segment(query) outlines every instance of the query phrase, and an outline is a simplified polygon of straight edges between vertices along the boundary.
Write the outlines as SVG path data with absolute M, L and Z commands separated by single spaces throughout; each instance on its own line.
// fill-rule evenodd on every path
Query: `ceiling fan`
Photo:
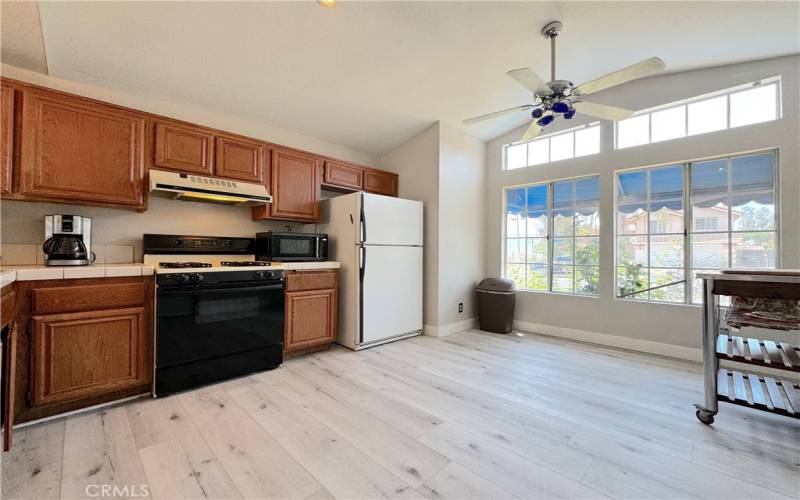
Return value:
M 555 75 L 556 61 L 556 39 L 563 29 L 563 24 L 557 20 L 546 25 L 542 30 L 542 35 L 551 41 L 551 80 L 545 83 L 531 68 L 521 68 L 508 71 L 508 75 L 533 93 L 534 103 L 515 107 L 471 118 L 462 122 L 466 125 L 516 112 L 531 110 L 533 120 L 521 138 L 522 142 L 538 136 L 542 128 L 552 123 L 559 114 L 565 119 L 572 119 L 577 112 L 612 121 L 622 120 L 632 115 L 633 111 L 617 107 L 584 101 L 585 96 L 661 71 L 665 68 L 665 64 L 659 57 L 653 57 L 577 86 L 567 80 L 557 80 Z

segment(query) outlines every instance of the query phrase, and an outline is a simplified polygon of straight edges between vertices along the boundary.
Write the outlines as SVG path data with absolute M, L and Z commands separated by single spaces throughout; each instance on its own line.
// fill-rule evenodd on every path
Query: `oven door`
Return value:
M 320 260 L 319 236 L 318 235 L 297 233 L 298 234 L 285 233 L 272 235 L 272 259 L 276 261 L 313 261 Z
M 243 284 L 203 288 L 159 287 L 157 297 L 156 374 L 156 395 L 161 395 L 278 366 L 282 360 L 282 352 L 284 325 L 284 289 L 281 283 L 266 285 Z

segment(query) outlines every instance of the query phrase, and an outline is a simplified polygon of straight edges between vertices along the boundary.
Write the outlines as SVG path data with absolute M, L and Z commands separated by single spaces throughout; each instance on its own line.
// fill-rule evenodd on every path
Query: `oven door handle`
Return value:
M 181 289 L 159 288 L 159 293 L 173 295 L 202 295 L 216 293 L 239 293 L 253 291 L 284 290 L 284 284 L 275 284 L 277 285 L 257 286 L 250 287 L 244 286 L 225 288 L 203 288 Z

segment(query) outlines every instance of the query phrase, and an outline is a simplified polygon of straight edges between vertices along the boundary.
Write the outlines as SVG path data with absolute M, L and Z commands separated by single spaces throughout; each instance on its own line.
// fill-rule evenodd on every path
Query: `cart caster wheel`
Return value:
M 714 423 L 714 414 L 707 411 L 698 409 L 696 412 L 696 415 L 699 421 L 707 425 L 710 425 Z

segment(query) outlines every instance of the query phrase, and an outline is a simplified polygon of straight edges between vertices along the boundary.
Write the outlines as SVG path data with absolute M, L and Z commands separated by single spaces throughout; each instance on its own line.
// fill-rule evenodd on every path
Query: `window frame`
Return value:
M 501 158 L 502 162 L 502 171 L 512 171 L 554 163 L 592 156 L 602 152 L 602 128 L 599 121 L 594 121 L 589 123 L 571 128 L 536 137 L 527 141 L 518 141 L 503 145 Z M 576 146 L 576 132 L 596 128 L 598 131 L 598 151 L 595 153 L 586 154 L 579 156 L 575 156 Z M 549 142 L 552 138 L 568 134 L 572 134 L 572 156 L 556 160 L 551 160 L 552 156 L 552 148 Z M 547 161 L 533 164 L 529 163 L 528 155 L 529 151 L 529 147 L 531 143 L 544 140 L 548 139 L 548 157 Z M 512 147 L 520 146 L 525 144 L 526 156 L 526 165 L 514 168 L 508 168 L 508 149 Z
M 692 303 L 692 283 L 695 278 L 693 274 L 692 236 L 697 234 L 726 232 L 728 239 L 728 267 L 730 267 L 733 258 L 731 250 L 732 235 L 737 233 L 758 232 L 773 232 L 775 236 L 775 269 L 780 268 L 782 240 L 780 193 L 780 149 L 776 147 L 698 158 L 689 160 L 675 161 L 644 166 L 619 169 L 613 172 L 613 256 L 613 286 L 614 300 L 676 306 L 702 307 L 702 304 Z M 645 172 L 662 167 L 681 165 L 683 172 L 683 208 L 684 288 L 684 302 L 670 302 L 638 298 L 634 295 L 621 298 L 618 293 L 618 261 L 618 239 L 620 235 L 619 230 L 618 204 L 619 198 L 617 176 L 622 173 L 641 171 Z M 730 167 L 732 159 L 771 153 L 775 156 L 773 189 L 775 217 L 773 230 L 734 231 L 731 222 L 731 207 L 728 208 L 728 229 L 724 231 L 715 231 L 695 232 L 692 227 L 693 213 L 691 202 L 691 164 L 724 159 L 729 162 L 728 177 L 729 196 L 731 192 L 730 178 L 732 171 Z M 648 271 L 648 289 L 650 274 L 649 260 L 650 256 L 650 213 L 648 209 L 647 216 Z M 649 204 L 649 185 L 647 199 Z
M 544 238 L 547 242 L 547 289 L 543 290 L 524 288 L 518 288 L 519 291 L 535 293 L 542 293 L 591 298 L 599 298 L 600 292 L 599 288 L 600 284 L 599 278 L 601 262 L 600 254 L 602 250 L 600 243 L 602 222 L 600 220 L 601 208 L 600 173 L 557 179 L 502 187 L 502 208 L 503 218 L 501 238 L 501 276 L 507 277 L 507 245 L 509 239 L 520 239 L 519 237 L 511 238 L 507 237 L 508 205 L 508 192 L 518 189 L 523 189 L 526 193 L 530 187 L 547 186 L 547 204 L 546 208 L 547 222 L 547 234 Z M 555 241 L 553 208 L 554 204 L 554 186 L 559 183 L 566 182 L 572 182 L 572 205 L 574 210 L 576 203 L 577 181 L 596 178 L 598 185 L 597 211 L 598 217 L 598 234 L 580 236 L 576 235 L 576 218 L 573 214 L 572 231 L 571 236 L 561 236 L 557 238 L 568 238 L 572 240 L 572 264 L 560 264 L 573 268 L 572 285 L 573 292 L 557 291 L 553 289 L 554 245 Z M 598 242 L 598 257 L 596 266 L 575 264 L 576 240 L 579 238 L 596 238 Z M 577 293 L 575 268 L 596 268 L 598 272 L 598 292 L 595 294 Z M 525 242 L 525 250 L 527 254 L 527 239 L 541 237 L 528 237 L 526 231 Z M 529 266 L 526 255 L 525 267 Z
M 620 147 L 619 122 L 625 120 L 614 121 L 614 135 L 613 146 L 615 150 L 627 149 L 654 144 L 662 143 L 699 136 L 709 133 L 721 132 L 735 128 L 745 127 L 779 120 L 783 118 L 782 101 L 782 79 L 780 75 L 758 80 L 733 87 L 649 108 L 635 112 L 630 118 L 648 116 L 648 142 L 628 146 Z M 760 86 L 774 85 L 776 89 L 775 95 L 776 103 L 776 117 L 772 120 L 752 123 L 731 127 L 731 96 L 739 93 L 748 91 Z M 689 105 L 723 96 L 726 98 L 726 124 L 725 128 L 693 134 L 689 134 Z M 684 107 L 684 135 L 668 139 L 653 141 L 652 115 L 658 112 L 673 109 Z

